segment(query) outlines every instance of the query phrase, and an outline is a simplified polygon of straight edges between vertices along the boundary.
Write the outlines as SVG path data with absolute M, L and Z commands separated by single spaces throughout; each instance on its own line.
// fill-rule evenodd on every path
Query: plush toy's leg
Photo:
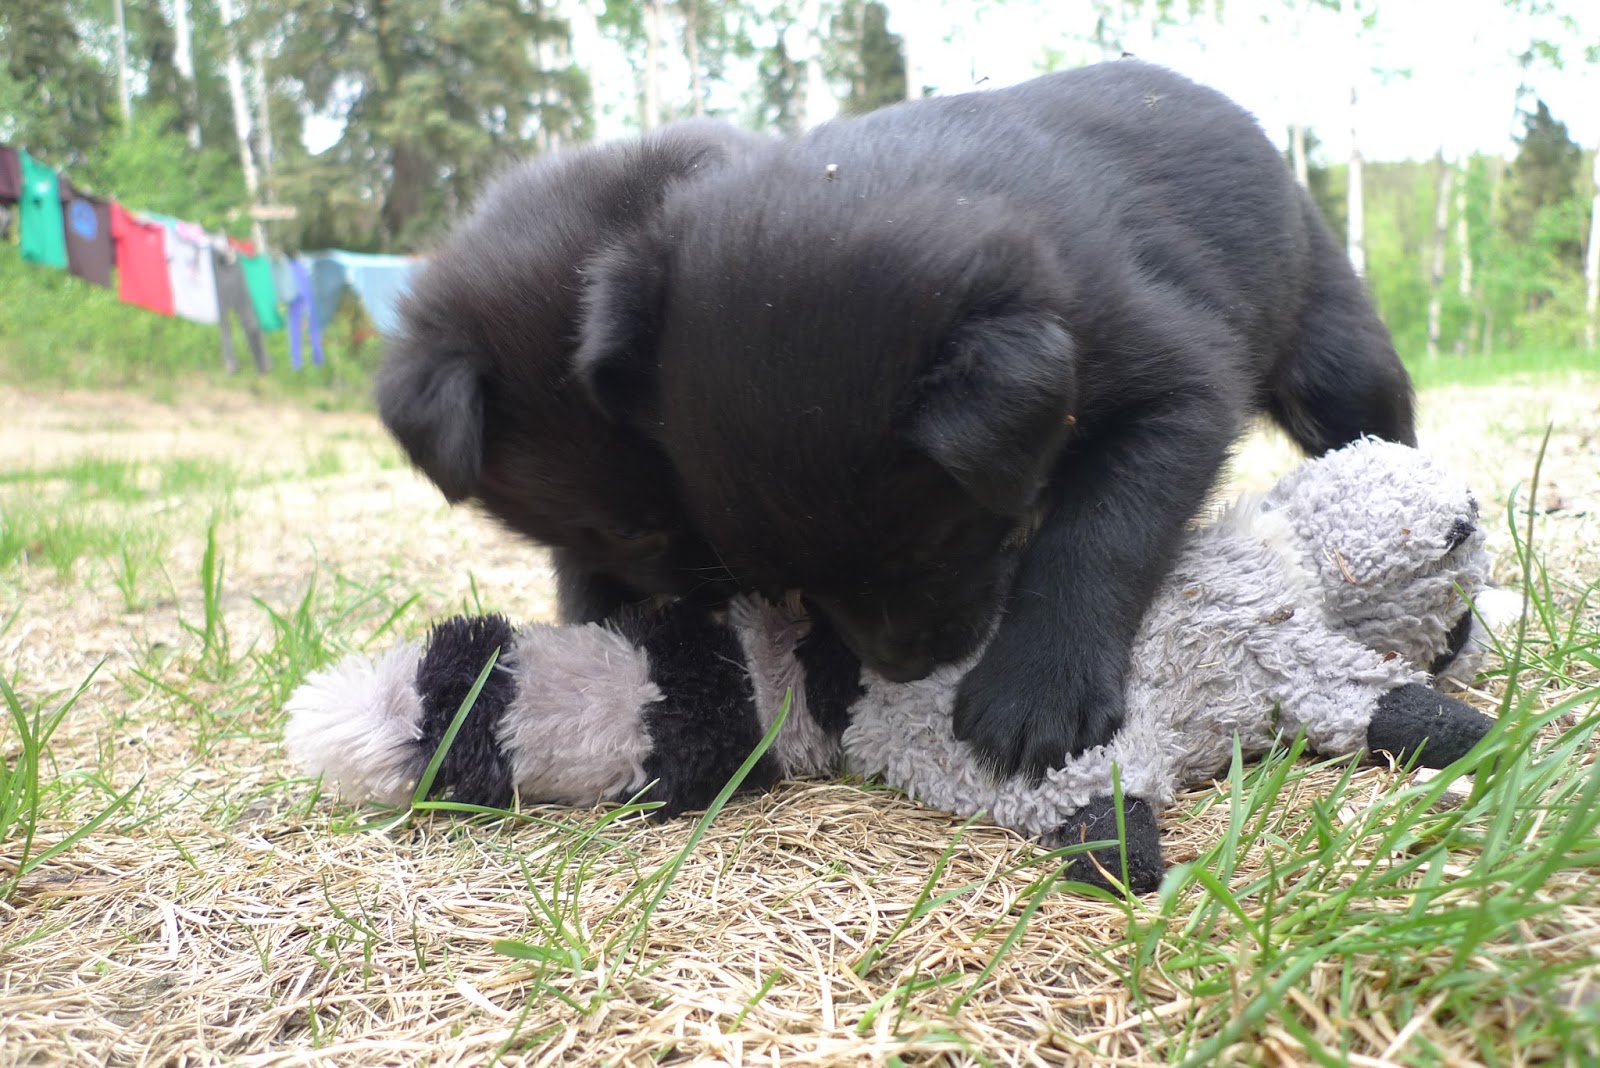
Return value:
M 421 748 L 423 705 L 413 683 L 422 650 L 414 643 L 400 644 L 376 660 L 356 654 L 310 676 L 289 696 L 284 746 L 294 764 L 307 775 L 319 777 L 350 801 L 371 800 L 393 805 L 406 804 L 432 752 Z
M 644 764 L 647 779 L 657 780 L 643 799 L 662 803 L 659 816 L 673 816 L 707 806 L 761 741 L 760 722 L 740 643 L 728 626 L 697 606 L 679 603 L 657 612 L 625 614 L 614 623 L 618 631 L 648 654 L 651 679 L 660 690 L 661 699 L 645 707 L 642 717 L 652 744 Z M 768 788 L 780 777 L 781 769 L 770 752 L 762 756 L 741 786 L 744 790 Z
M 502 808 L 512 800 L 512 770 L 495 733 L 504 711 L 517 692 L 513 675 L 498 668 L 511 651 L 514 632 L 508 620 L 498 614 L 472 618 L 457 617 L 435 625 L 430 634 L 427 649 L 417 669 L 416 686 L 424 707 L 420 745 L 430 759 L 482 670 L 497 650 L 501 651 L 496 670 L 491 671 L 439 767 L 431 792 L 437 797 L 448 789 L 454 801 Z
M 1124 796 L 1123 803 L 1128 888 L 1137 893 L 1148 893 L 1159 887 L 1165 868 L 1161 853 L 1159 832 L 1155 810 L 1146 800 Z M 1098 797 L 1071 815 L 1060 828 L 1042 837 L 1045 845 L 1055 848 L 1082 842 L 1118 839 L 1118 817 L 1114 797 Z M 1064 871 L 1068 878 L 1094 885 L 1112 888 L 1101 868 L 1118 880 L 1122 880 L 1123 850 L 1120 846 L 1111 846 L 1075 855 Z
M 1443 768 L 1463 756 L 1487 734 L 1495 721 L 1460 701 L 1420 684 L 1410 683 L 1389 691 L 1380 698 L 1368 727 L 1367 744 L 1368 751 L 1389 753 L 1402 763 L 1416 756 L 1419 765 L 1431 768 Z
M 865 691 L 860 660 L 846 645 L 827 619 L 819 613 L 810 613 L 810 631 L 795 650 L 795 655 L 804 669 L 807 708 L 822 730 L 833 739 L 838 740 L 850 724 L 850 709 Z

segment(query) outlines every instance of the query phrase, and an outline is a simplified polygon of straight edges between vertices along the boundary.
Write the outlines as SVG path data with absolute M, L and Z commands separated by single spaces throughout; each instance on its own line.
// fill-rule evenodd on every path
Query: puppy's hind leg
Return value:
M 1410 380 L 1362 282 L 1308 201 L 1312 264 L 1306 302 L 1302 310 L 1295 339 L 1280 358 L 1267 383 L 1266 407 L 1276 422 L 1308 453 L 1316 456 L 1368 434 L 1415 446 L 1414 401 Z

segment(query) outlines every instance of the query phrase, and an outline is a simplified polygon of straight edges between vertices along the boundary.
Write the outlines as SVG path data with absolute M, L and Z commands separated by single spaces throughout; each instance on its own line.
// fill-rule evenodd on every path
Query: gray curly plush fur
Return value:
M 744 707 L 752 738 L 766 731 L 788 695 L 792 703 L 763 778 L 824 773 L 842 765 L 961 816 L 984 812 L 1000 824 L 1053 843 L 1070 841 L 1111 824 L 1114 767 L 1127 808 L 1130 852 L 1134 817 L 1147 840 L 1134 888 L 1151 889 L 1161 872 L 1154 818 L 1179 788 L 1220 774 L 1230 765 L 1236 738 L 1245 755 L 1259 754 L 1303 731 L 1313 752 L 1337 756 L 1364 751 L 1377 715 L 1394 755 L 1441 767 L 1458 757 L 1489 729 L 1490 719 L 1426 687 L 1429 664 L 1466 677 L 1486 642 L 1464 599 L 1485 591 L 1487 559 L 1471 490 L 1420 451 L 1366 439 L 1300 466 L 1266 495 L 1246 498 L 1192 535 L 1153 605 L 1135 643 L 1124 727 L 1109 744 L 1085 752 L 1036 781 L 1020 777 L 996 782 L 951 728 L 951 706 L 965 665 L 950 666 L 914 683 L 893 683 L 861 670 L 844 716 L 829 715 L 827 691 L 808 680 L 802 650 L 811 626 L 799 609 L 741 597 L 724 617 L 744 656 Z M 693 737 L 694 719 L 665 714 L 684 678 L 685 650 L 626 638 L 627 626 L 522 627 L 497 669 L 515 674 L 515 696 L 480 727 L 498 741 L 521 800 L 581 803 L 632 796 L 653 778 L 710 776 L 713 791 L 749 749 L 722 745 L 722 763 L 705 756 L 726 741 L 727 721 L 707 725 L 711 739 Z M 409 646 L 376 663 L 357 657 L 312 677 L 290 699 L 286 746 L 295 762 L 352 798 L 404 802 L 428 759 L 415 678 L 426 653 Z
M 1475 593 L 1485 585 L 1487 560 L 1471 491 L 1414 448 L 1367 440 L 1302 465 L 1264 497 L 1244 500 L 1191 536 L 1135 639 L 1125 726 L 1109 744 L 1086 752 L 1033 783 L 1018 778 L 994 785 L 971 763 L 965 745 L 950 734 L 949 719 L 959 668 L 907 685 L 874 678 L 843 739 L 851 770 L 884 779 L 928 803 L 963 815 L 986 809 L 995 821 L 1033 836 L 1051 833 L 1070 814 L 1111 791 L 1113 764 L 1120 766 L 1123 793 L 1164 807 L 1180 787 L 1209 779 L 1230 765 L 1235 737 L 1246 756 L 1259 754 L 1304 729 L 1310 749 L 1329 756 L 1365 749 L 1368 725 L 1380 698 L 1401 686 L 1429 681 L 1422 668 L 1445 652 L 1449 633 L 1467 608 L 1459 590 Z

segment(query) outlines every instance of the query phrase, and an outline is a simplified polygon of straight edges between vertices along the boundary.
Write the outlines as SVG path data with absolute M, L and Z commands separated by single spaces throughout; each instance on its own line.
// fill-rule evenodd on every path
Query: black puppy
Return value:
M 655 215 L 668 188 L 692 180 L 753 146 L 755 139 L 721 123 L 680 123 L 633 142 L 584 147 L 518 165 L 496 179 L 469 216 L 431 257 L 402 306 L 402 333 L 391 343 L 375 389 L 382 419 L 416 464 L 453 503 L 473 497 L 510 529 L 554 548 L 560 613 L 568 622 L 606 618 L 620 604 L 649 594 L 703 592 L 720 569 L 683 519 L 670 466 L 654 442 L 600 414 L 572 378 L 583 261 L 607 243 L 642 227 Z
M 999 632 L 959 692 L 955 726 L 1003 771 L 1044 768 L 1109 737 L 1119 724 L 1130 641 L 1188 519 L 1197 512 L 1250 412 L 1264 408 L 1313 454 L 1368 434 L 1413 441 L 1411 384 L 1359 280 L 1274 148 L 1248 114 L 1219 94 L 1155 66 L 1125 61 L 1049 76 L 1009 89 L 909 103 L 829 125 L 669 194 L 656 225 L 604 254 L 593 269 L 578 365 L 601 404 L 662 441 L 680 476 L 689 516 L 740 580 L 764 590 L 800 586 L 865 661 L 890 678 L 908 679 L 969 655 L 999 614 Z M 1003 583 L 1005 545 L 1026 542 L 1010 587 Z

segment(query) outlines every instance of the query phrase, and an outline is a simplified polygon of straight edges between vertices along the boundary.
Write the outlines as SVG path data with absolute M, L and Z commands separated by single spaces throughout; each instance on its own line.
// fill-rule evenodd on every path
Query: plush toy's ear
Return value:
M 650 434 L 659 421 L 657 347 L 665 288 L 666 255 L 664 247 L 649 235 L 638 234 L 592 258 L 583 269 L 587 279 L 579 330 L 580 343 L 574 358 L 575 373 L 599 408 L 616 421 Z
M 912 444 L 940 465 L 985 508 L 1002 515 L 1023 515 L 1033 504 L 1068 433 L 1076 400 L 1076 346 L 1064 324 L 1064 312 L 1050 285 L 1061 269 L 1034 241 L 1004 232 L 989 236 L 963 279 L 966 310 L 941 339 L 932 368 L 919 384 L 907 433 Z
M 391 349 L 377 375 L 375 394 L 381 420 L 407 453 L 413 463 L 439 487 L 448 501 L 456 503 L 473 494 L 478 484 L 483 454 L 483 391 L 479 373 L 465 354 L 429 352 L 411 342 L 399 342 Z

